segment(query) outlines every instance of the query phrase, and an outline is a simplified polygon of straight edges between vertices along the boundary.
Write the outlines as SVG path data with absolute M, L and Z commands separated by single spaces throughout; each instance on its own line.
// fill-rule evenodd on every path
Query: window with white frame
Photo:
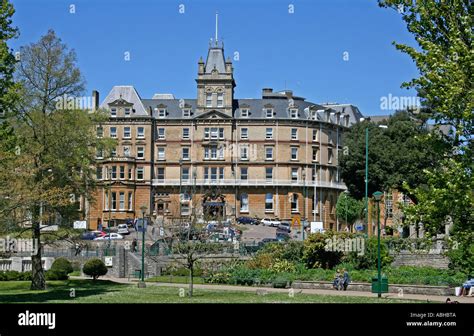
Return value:
M 265 110 L 265 114 L 266 118 L 273 118 L 274 114 L 273 116 L 273 109 L 271 108 L 266 108 Z
M 191 109 L 183 109 L 183 117 L 186 117 L 187 118 L 191 116 Z
M 291 147 L 291 160 L 298 160 L 298 147 Z
M 136 176 L 137 180 L 143 180 L 144 178 L 144 167 L 137 167 L 136 172 Z
M 241 117 L 246 118 L 250 117 L 249 116 L 249 109 L 248 109 L 244 108 L 246 109 L 241 109 Z
M 210 134 L 210 138 L 215 140 L 219 138 L 219 129 L 217 128 L 211 128 Z
M 104 210 L 109 210 L 109 192 L 105 190 L 104 191 Z
M 292 213 L 296 213 L 299 212 L 298 207 L 298 196 L 295 192 L 291 197 L 291 211 Z
M 104 127 L 101 126 L 97 127 L 97 136 L 98 138 L 102 138 L 103 136 L 103 128 Z
M 241 128 L 241 133 L 240 135 L 241 139 L 248 139 L 248 128 Z
M 162 108 L 161 107 L 158 111 L 158 118 L 165 118 L 166 116 L 166 109 Z
M 182 181 L 186 181 L 185 182 L 189 181 L 190 176 L 189 175 L 189 169 L 190 171 L 189 167 L 183 167 L 181 173 L 181 177 Z
M 333 160 L 333 150 L 330 148 L 328 148 L 328 163 L 331 164 Z
M 265 212 L 273 212 L 273 194 L 271 193 L 266 193 L 265 200 Z
M 117 168 L 116 166 L 112 166 L 111 169 L 111 179 L 117 179 Z
M 243 180 L 248 180 L 248 168 L 246 167 L 241 167 L 240 170 L 240 179 Z
M 274 148 L 272 147 L 265 147 L 265 159 L 268 160 L 273 160 L 273 154 Z
M 298 117 L 298 110 L 296 109 L 290 109 L 290 117 L 293 119 L 297 119 Z
M 265 167 L 265 177 L 267 182 L 272 182 L 273 180 L 273 167 Z
M 314 142 L 318 141 L 318 131 L 317 129 L 313 129 L 312 132 L 312 141 Z
M 184 216 L 188 216 L 190 213 L 190 207 L 189 203 L 182 203 L 180 209 L 181 207 L 181 215 Z
M 165 179 L 165 168 L 163 167 L 158 167 L 157 170 L 157 179 L 160 181 L 164 181 Z
M 103 150 L 101 149 L 97 149 L 96 152 L 96 159 L 103 159 Z
M 125 211 L 125 194 L 124 192 L 120 192 L 119 195 L 119 210 L 123 211 L 124 209 Z
M 128 139 L 131 138 L 131 128 L 129 127 L 124 127 L 123 136 L 124 139 Z
M 123 156 L 126 157 L 130 157 L 131 155 L 131 151 L 130 146 L 123 146 Z
M 206 107 L 212 107 L 212 93 L 206 93 Z
M 328 140 L 329 144 L 333 144 L 333 135 L 332 131 L 328 131 Z
M 210 129 L 208 128 L 204 128 L 204 139 L 209 139 L 210 135 Z
M 184 140 L 188 140 L 190 137 L 190 129 L 188 128 L 183 128 L 182 131 L 182 137 Z
M 133 196 L 132 192 L 128 192 L 128 208 L 131 212 L 133 209 Z
M 311 110 L 310 112 L 310 116 L 312 120 L 317 120 L 317 111 L 315 110 Z
M 311 170 L 312 174 L 312 181 L 316 181 L 317 179 L 317 169 L 314 167 L 313 166 Z
M 137 126 L 137 138 L 144 138 L 145 136 L 145 134 L 144 127 L 139 126 L 138 128 Z
M 190 158 L 190 148 L 188 147 L 183 147 L 182 150 L 182 159 L 185 160 L 189 160 Z
M 97 167 L 96 170 L 96 179 L 98 180 L 102 180 L 103 178 L 103 168 L 101 167 Z
M 241 202 L 240 207 L 240 212 L 248 212 L 249 210 L 249 205 L 248 194 L 246 193 L 242 193 L 240 199 Z
M 165 138 L 165 128 L 158 128 L 158 139 L 160 140 L 164 140 Z
M 131 110 L 130 108 L 125 108 L 124 111 L 124 115 L 126 116 L 130 116 Z
M 240 156 L 241 160 L 248 160 L 248 146 L 241 146 L 240 149 Z
M 218 93 L 217 96 L 217 107 L 224 107 L 224 93 Z
M 111 117 L 116 117 L 117 115 L 117 109 L 115 108 L 111 108 Z
M 220 140 L 224 139 L 224 128 L 219 128 L 219 139 L 222 139 Z
M 165 160 L 165 147 L 158 147 L 158 160 Z
M 273 128 L 266 128 L 266 133 L 264 134 L 266 134 L 265 138 L 268 140 L 269 139 L 273 139 Z
M 145 148 L 142 146 L 138 146 L 137 149 L 137 159 L 144 159 L 145 155 Z
M 318 160 L 318 156 L 319 148 L 317 147 L 313 147 L 312 150 L 312 160 L 313 162 L 317 162 Z
M 132 170 L 133 172 L 132 168 L 128 168 L 128 179 L 131 180 L 132 180 L 133 176 Z
M 115 127 L 110 127 L 110 137 L 113 138 L 117 138 L 117 128 Z
M 125 168 L 124 166 L 120 166 L 119 169 L 119 178 L 123 180 L 124 178 L 125 180 Z
M 111 210 L 116 210 L 117 208 L 117 197 L 116 192 L 112 192 L 111 194 L 112 198 L 111 206 Z
M 117 150 L 118 149 L 115 148 L 111 149 L 110 156 L 112 157 L 116 157 L 117 155 Z
M 291 168 L 291 178 L 292 182 L 297 182 L 298 180 L 298 168 Z
M 298 129 L 296 128 L 292 128 L 291 131 L 291 140 L 297 140 L 298 138 Z

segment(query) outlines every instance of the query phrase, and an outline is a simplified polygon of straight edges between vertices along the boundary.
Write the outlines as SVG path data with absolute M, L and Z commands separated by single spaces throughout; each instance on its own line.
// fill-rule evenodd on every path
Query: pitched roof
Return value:
M 207 59 L 205 65 L 205 73 L 209 73 L 210 74 L 215 67 L 219 73 L 225 73 L 225 67 L 224 52 L 223 48 L 217 47 L 211 47 L 208 51 Z
M 133 86 L 114 86 L 104 100 L 100 106 L 102 108 L 108 109 L 108 104 L 120 99 L 124 100 L 132 104 L 135 111 L 135 115 L 147 115 L 147 112 L 138 93 Z

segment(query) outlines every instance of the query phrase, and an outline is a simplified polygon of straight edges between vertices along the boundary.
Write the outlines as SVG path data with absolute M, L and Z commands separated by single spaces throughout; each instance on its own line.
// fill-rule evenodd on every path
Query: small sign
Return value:
M 324 231 L 323 222 L 311 222 L 310 225 L 310 232 L 313 233 L 321 232 L 322 234 Z
M 105 262 L 105 266 L 110 267 L 114 266 L 113 265 L 113 257 L 105 257 L 104 264 Z
M 355 225 L 355 230 L 359 231 L 363 231 L 364 229 L 364 225 L 362 224 L 359 224 Z
M 58 225 L 40 225 L 40 229 L 42 232 L 47 231 L 58 231 Z
M 85 221 L 74 221 L 73 224 L 73 228 L 76 229 L 87 229 L 87 222 Z
M 291 225 L 292 227 L 297 228 L 301 226 L 301 221 L 299 216 L 295 216 L 292 218 Z
M 147 227 L 148 223 L 147 224 L 147 219 L 143 220 L 144 219 L 137 219 L 136 226 L 136 228 L 137 232 L 141 232 L 145 231 L 145 232 L 147 231 Z

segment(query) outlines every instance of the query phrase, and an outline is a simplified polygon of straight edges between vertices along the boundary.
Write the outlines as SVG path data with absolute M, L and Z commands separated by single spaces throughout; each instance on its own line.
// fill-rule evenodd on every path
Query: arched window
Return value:
M 294 193 L 291 198 L 291 211 L 292 213 L 299 212 L 298 207 L 298 195 L 295 193 Z
M 248 212 L 249 210 L 248 198 L 248 194 L 246 193 L 242 193 L 240 199 L 241 203 L 240 210 L 242 212 Z

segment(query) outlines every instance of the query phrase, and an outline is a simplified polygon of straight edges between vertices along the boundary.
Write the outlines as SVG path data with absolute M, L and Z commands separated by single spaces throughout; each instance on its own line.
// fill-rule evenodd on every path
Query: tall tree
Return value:
M 348 149 L 347 155 L 341 155 L 341 175 L 351 194 L 357 199 L 363 198 L 365 194 L 365 153 L 366 149 L 365 128 L 369 129 L 369 170 L 368 189 L 369 195 L 378 190 L 386 191 L 395 188 L 407 193 L 411 191 L 404 185 L 405 181 L 409 187 L 415 187 L 427 181 L 422 169 L 436 166 L 439 162 L 442 155 L 434 145 L 439 137 L 438 133 L 428 132 L 426 125 L 419 117 L 415 118 L 409 113 L 405 111 L 399 111 L 386 120 L 377 124 L 366 121 L 354 125 L 343 137 L 344 144 Z M 420 142 L 419 138 L 431 134 L 432 144 L 428 145 Z M 385 124 L 388 128 L 379 128 L 379 124 Z
M 451 127 L 451 132 L 442 138 L 446 145 L 442 164 L 435 167 L 429 167 L 424 171 L 426 184 L 412 191 L 417 197 L 418 203 L 407 210 L 413 223 L 423 223 L 429 233 L 435 234 L 443 230 L 446 218 L 450 217 L 453 225 L 452 232 L 455 243 L 451 255 L 459 258 L 451 258 L 453 266 L 472 272 L 474 256 L 474 224 L 473 215 L 474 211 L 473 168 L 474 92 L 473 88 L 474 78 L 473 28 L 474 8 L 470 0 L 445 1 L 437 0 L 413 1 L 385 0 L 379 2 L 380 6 L 393 8 L 399 12 L 406 23 L 408 31 L 413 34 L 418 44 L 417 47 L 394 43 L 397 49 L 409 55 L 417 66 L 420 76 L 402 84 L 406 87 L 412 87 L 416 89 L 424 107 L 430 111 L 430 116 L 438 126 L 447 125 Z
M 336 206 L 336 212 L 338 218 L 346 223 L 350 229 L 349 231 L 352 232 L 352 227 L 355 222 L 359 219 L 363 217 L 364 204 L 361 200 L 357 200 L 344 192 L 340 194 Z
M 24 91 L 19 100 L 19 111 L 14 125 L 16 134 L 21 144 L 20 152 L 26 163 L 18 169 L 29 173 L 28 179 L 23 180 L 25 192 L 22 196 L 27 200 L 24 204 L 30 215 L 32 235 L 39 247 L 36 254 L 32 255 L 32 289 L 45 289 L 44 271 L 42 265 L 41 224 L 60 224 L 69 225 L 71 217 L 78 216 L 75 202 L 82 196 L 90 198 L 94 186 L 93 165 L 97 148 L 106 146 L 106 142 L 102 139 L 97 138 L 94 125 L 104 117 L 100 112 L 94 113 L 84 109 L 56 109 L 57 100 L 65 97 L 79 97 L 83 92 L 84 82 L 77 66 L 75 53 L 67 48 L 51 30 L 37 42 L 21 48 L 21 59 L 18 65 L 17 79 L 22 85 Z M 22 183 L 14 178 L 15 183 Z

